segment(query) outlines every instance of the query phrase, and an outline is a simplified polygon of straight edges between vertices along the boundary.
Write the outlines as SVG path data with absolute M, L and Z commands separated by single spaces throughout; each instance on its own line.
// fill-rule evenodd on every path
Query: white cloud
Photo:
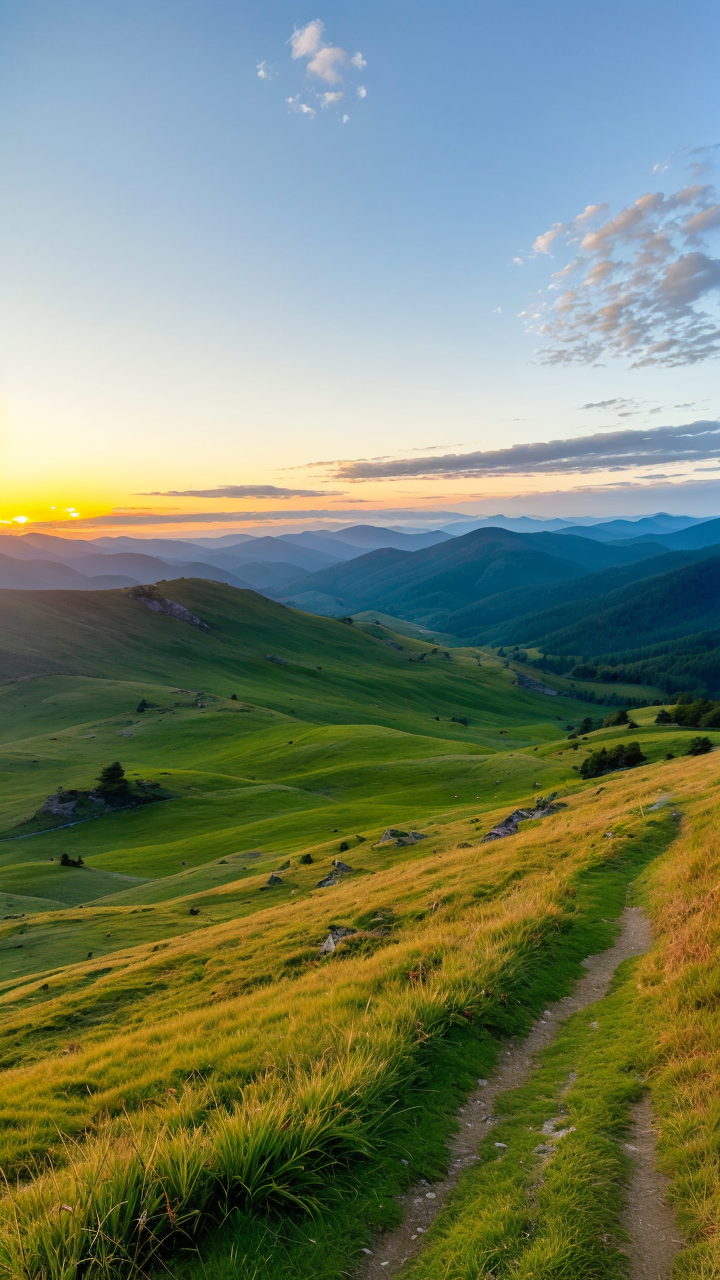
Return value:
M 696 363 L 720 353 L 720 316 L 715 303 L 720 297 L 720 259 L 709 256 L 705 237 L 720 225 L 720 200 L 711 185 L 694 183 L 666 197 L 662 192 L 646 193 L 611 218 L 606 205 L 590 205 L 570 223 L 555 223 L 533 241 L 533 257 L 569 249 L 574 253 L 569 262 L 553 274 L 548 289 L 558 295 L 551 301 L 542 298 L 524 313 L 529 330 L 544 339 L 541 358 L 546 363 L 593 363 L 606 354 L 630 358 L 632 367 L 655 365 L 679 366 Z
M 344 124 L 348 123 L 350 118 L 348 114 L 343 114 L 342 119 L 342 123 Z
M 348 57 L 345 51 L 338 47 L 326 46 L 318 50 L 308 62 L 308 72 L 329 84 L 336 84 L 341 82 L 342 76 L 340 69 L 348 64 Z
M 291 55 L 294 60 L 307 59 L 307 71 L 309 75 L 329 85 L 340 85 L 343 80 L 343 72 L 347 70 L 362 70 L 367 64 L 361 53 L 350 56 L 346 50 L 339 46 L 333 46 L 324 40 L 325 24 L 318 18 L 295 30 L 290 38 Z M 365 89 L 358 89 L 358 97 L 365 97 Z
M 323 93 L 321 96 L 321 104 L 324 109 L 336 104 L 341 101 L 344 95 L 342 91 L 331 92 L 329 91 Z
M 363 99 L 367 97 L 367 91 L 366 87 L 361 85 L 362 86 L 358 86 L 356 91 L 358 98 Z
M 262 80 L 268 81 L 274 78 L 274 74 L 272 69 L 266 61 L 261 61 L 256 64 L 257 70 L 257 76 Z
M 305 115 L 310 118 L 315 117 L 316 113 L 314 109 L 306 103 L 302 102 L 299 95 L 295 97 L 288 97 L 286 100 L 289 110 L 298 113 Z
M 293 60 L 311 56 L 321 47 L 324 25 L 320 19 L 315 19 L 302 28 L 294 31 L 290 41 Z

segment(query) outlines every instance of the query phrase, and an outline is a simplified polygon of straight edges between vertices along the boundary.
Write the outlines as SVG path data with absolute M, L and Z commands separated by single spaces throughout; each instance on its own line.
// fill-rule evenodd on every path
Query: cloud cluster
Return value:
M 540 359 L 549 364 L 577 363 L 594 364 L 606 355 L 630 358 L 632 368 L 654 365 L 679 366 L 697 363 L 720 353 L 720 260 L 708 254 L 707 236 L 720 227 L 720 197 L 709 183 L 694 183 L 666 197 L 662 192 L 645 194 L 611 218 L 606 204 L 591 205 L 569 223 L 556 223 L 534 240 L 532 257 L 551 256 L 559 250 L 571 251 L 570 260 L 555 272 L 548 290 L 556 297 L 540 299 L 523 313 L 528 330 L 545 340 Z
M 336 464 L 336 475 L 343 480 L 388 479 L 431 476 L 456 477 L 460 478 L 622 470 L 661 464 L 704 461 L 720 456 L 720 421 L 699 421 L 685 425 L 658 427 L 645 430 L 624 429 L 571 439 L 519 444 L 503 449 L 429 458 L 377 459 L 349 461 Z
M 196 489 L 180 491 L 145 491 L 138 496 L 188 497 L 209 498 L 234 498 L 239 499 L 248 498 L 261 499 L 265 498 L 286 499 L 301 497 L 321 497 L 342 496 L 342 490 L 315 490 L 295 488 L 282 488 L 269 484 L 264 485 L 228 485 L 210 489 Z
M 345 76 L 362 70 L 368 65 L 360 52 L 351 55 L 341 47 L 330 44 L 324 37 L 325 30 L 323 22 L 318 18 L 295 30 L 290 38 L 291 56 L 294 61 L 305 61 L 307 74 L 310 80 L 312 95 L 322 111 L 338 105 L 346 95 Z M 313 118 L 318 111 L 299 94 L 285 98 L 289 110 Z M 362 100 L 368 95 L 364 84 L 355 87 L 355 95 Z M 258 63 L 258 74 L 261 78 L 268 79 L 267 63 Z M 328 85 L 330 89 L 314 88 L 315 85 Z M 349 117 L 342 115 L 342 122 L 346 123 Z

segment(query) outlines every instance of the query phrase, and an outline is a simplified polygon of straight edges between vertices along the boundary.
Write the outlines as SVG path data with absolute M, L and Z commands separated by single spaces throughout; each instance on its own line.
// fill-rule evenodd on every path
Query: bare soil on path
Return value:
M 635 1164 L 628 1190 L 627 1203 L 621 1222 L 631 1239 L 627 1249 L 630 1259 L 630 1280 L 670 1280 L 674 1258 L 683 1243 L 679 1236 L 674 1214 L 665 1198 L 667 1179 L 657 1169 L 655 1159 L 656 1135 L 653 1127 L 650 1099 L 646 1094 L 633 1110 L 633 1126 L 625 1148 Z
M 649 920 L 639 908 L 625 908 L 620 921 L 621 929 L 612 948 L 583 961 L 587 973 L 577 983 L 573 993 L 547 1008 L 524 1040 L 510 1041 L 501 1051 L 498 1067 L 490 1080 L 480 1083 L 458 1112 L 460 1129 L 450 1142 L 450 1166 L 447 1178 L 431 1184 L 423 1180 L 398 1198 L 405 1211 L 402 1225 L 376 1238 L 371 1249 L 356 1273 L 359 1280 L 369 1280 L 396 1275 L 404 1264 L 421 1251 L 425 1233 L 456 1186 L 464 1170 L 477 1160 L 478 1146 L 494 1123 L 493 1108 L 497 1096 L 526 1082 L 532 1070 L 534 1055 L 549 1045 L 563 1020 L 603 998 L 619 964 L 648 950 L 651 939 Z M 654 1140 L 648 1103 L 642 1103 L 629 1145 L 638 1150 L 638 1162 L 629 1192 L 628 1206 L 623 1224 L 631 1237 L 632 1280 L 665 1280 L 670 1276 L 677 1232 L 671 1212 L 662 1203 L 662 1183 L 653 1166 Z M 642 1258 L 649 1258 L 649 1270 Z

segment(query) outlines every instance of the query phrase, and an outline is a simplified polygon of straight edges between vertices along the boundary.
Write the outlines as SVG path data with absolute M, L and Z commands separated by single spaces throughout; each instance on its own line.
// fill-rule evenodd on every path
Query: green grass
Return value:
M 0 1274 L 73 1280 L 145 1275 L 159 1250 L 178 1277 L 332 1278 L 351 1268 L 372 1230 L 397 1221 L 396 1194 L 417 1178 L 442 1174 L 456 1106 L 493 1062 L 501 1036 L 523 1033 L 536 1011 L 568 990 L 585 955 L 610 943 L 626 886 L 645 863 L 678 868 L 670 807 L 651 812 L 654 801 L 672 796 L 703 835 L 681 866 L 699 869 L 666 914 L 668 872 L 643 872 L 643 894 L 657 917 L 666 959 L 640 962 L 645 991 L 638 1006 L 633 976 L 607 999 L 611 1046 L 581 1017 L 570 1023 L 527 1089 L 506 1102 L 511 1155 L 479 1165 L 439 1223 L 420 1267 L 438 1276 L 480 1275 L 477 1251 L 506 1233 L 495 1275 L 615 1275 L 616 1251 L 597 1245 L 598 1232 L 616 1241 L 623 1157 L 618 1144 L 638 1083 L 626 1063 L 640 1063 L 667 1118 L 662 1158 L 684 1171 L 677 1185 L 703 1258 L 713 1257 L 702 1198 L 682 1144 L 690 1141 L 712 1189 L 713 1136 L 698 1136 L 695 1108 L 705 1087 L 674 1028 L 700 1041 L 715 987 L 704 983 L 693 903 L 713 899 L 702 853 L 711 837 L 715 758 L 679 759 L 691 734 L 653 725 L 655 709 L 637 712 L 638 730 L 599 730 L 573 750 L 565 726 L 584 718 L 588 704 L 520 690 L 502 664 L 468 649 L 432 656 L 422 639 L 394 635 L 403 650 L 332 619 L 311 617 L 217 584 L 180 582 L 165 589 L 208 622 L 209 634 L 143 609 L 124 593 L 8 593 L 4 669 L 16 682 L 0 686 L 2 782 L 9 801 L 0 859 L 1 920 L 0 1158 L 10 1177 L 25 1170 L 25 1187 L 0 1202 Z M 58 785 L 85 789 L 117 757 L 131 776 L 159 782 L 172 799 L 41 834 L 21 825 Z M 566 1081 L 571 1060 L 583 1068 L 565 1103 L 585 1118 L 551 1163 L 539 1203 L 532 1170 L 514 1160 Z M 649 762 L 638 770 L 582 784 L 577 768 L 588 750 L 637 737 Z M 483 833 L 511 809 L 557 789 L 568 807 L 497 844 L 482 845 Z M 429 838 L 414 847 L 373 847 L 386 825 L 422 830 Z M 331 924 L 358 930 L 329 960 L 317 954 Z M 339 855 L 355 869 L 333 888 L 317 888 Z M 602 1156 L 592 1188 L 580 1176 L 589 1151 Z M 83 856 L 85 868 L 61 868 L 61 853 Z M 671 948 L 679 931 L 692 967 Z M 696 1014 L 682 1003 L 685 989 L 696 990 Z M 282 886 L 267 888 L 270 871 L 280 872 Z M 674 1029 L 658 1038 L 659 1016 Z M 138 715 L 140 696 L 155 705 Z

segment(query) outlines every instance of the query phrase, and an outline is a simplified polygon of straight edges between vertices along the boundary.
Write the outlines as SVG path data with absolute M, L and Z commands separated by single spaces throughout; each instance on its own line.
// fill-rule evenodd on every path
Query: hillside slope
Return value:
M 357 612 L 373 607 L 433 626 L 444 626 L 448 616 L 478 600 L 515 588 L 554 584 L 613 566 L 627 564 L 658 553 L 652 544 L 623 549 L 571 535 L 562 537 L 556 534 L 519 534 L 496 528 L 483 528 L 430 548 L 414 552 L 377 551 L 308 577 L 289 587 L 281 598 L 288 602 L 305 600 L 310 592 L 325 596 L 337 611 Z
M 676 571 L 652 578 L 642 585 L 625 587 L 596 600 L 591 611 L 579 606 L 570 612 L 575 615 L 568 625 L 556 627 L 562 616 L 560 610 L 546 611 L 515 624 L 512 630 L 522 627 L 524 633 L 549 652 L 585 655 L 639 648 L 702 631 L 720 629 L 720 556 L 715 555 Z
M 715 1152 L 707 1115 L 717 1086 L 711 1039 L 714 956 L 718 756 L 687 756 L 694 731 L 655 723 L 656 707 L 636 711 L 639 766 L 583 782 L 579 768 L 589 754 L 627 743 L 628 729 L 607 726 L 567 739 L 588 705 L 518 686 L 513 671 L 483 651 L 443 648 L 378 627 L 372 635 L 342 621 L 310 616 L 228 586 L 188 580 L 165 584 L 166 598 L 129 592 L 6 592 L 0 735 L 6 828 L 0 835 L 0 1007 L 0 1161 L 9 1179 L 0 1199 L 0 1275 L 116 1280 L 172 1274 L 180 1280 L 262 1275 L 268 1280 L 331 1280 L 355 1270 L 377 1231 L 397 1223 L 403 1192 L 443 1175 L 462 1102 L 492 1070 L 508 1037 L 522 1037 L 551 1002 L 569 995 L 587 957 L 609 947 L 632 881 L 654 866 L 659 945 L 638 983 L 630 979 L 572 1043 L 554 1051 L 557 1071 L 533 1074 L 535 1094 L 481 1145 L 464 1182 L 458 1231 L 428 1241 L 429 1274 L 480 1275 L 479 1262 L 456 1241 L 490 1225 L 513 1275 L 526 1258 L 542 1276 L 545 1240 L 569 1276 L 614 1275 L 628 1109 L 648 1081 L 655 1091 L 667 1150 L 686 1160 L 688 1131 L 702 1180 L 676 1178 L 696 1280 L 720 1262 L 712 1220 Z M 73 825 L 28 821 L 48 794 L 91 793 L 104 766 L 119 758 L 131 788 L 158 802 L 112 806 Z M 570 1199 L 547 1170 L 544 1194 L 536 1197 L 538 1129 L 563 1105 L 577 1107 Z M 569 1072 L 599 1104 L 583 1107 L 567 1089 Z

